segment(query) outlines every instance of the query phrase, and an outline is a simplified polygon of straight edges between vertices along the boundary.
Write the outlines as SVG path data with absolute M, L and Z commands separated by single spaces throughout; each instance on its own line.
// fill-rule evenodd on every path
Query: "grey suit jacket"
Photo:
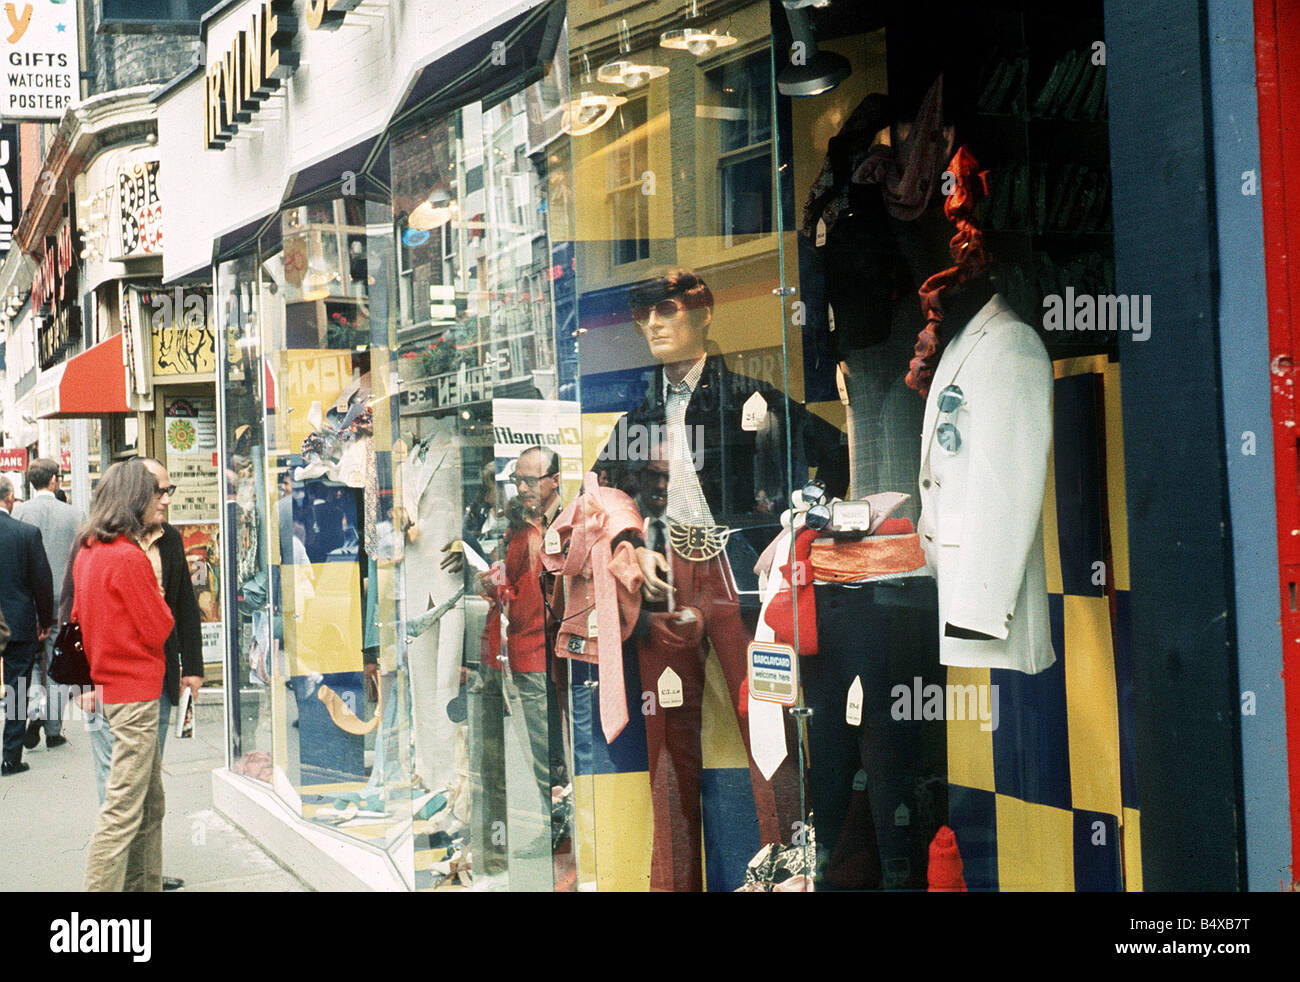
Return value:
M 81 523 L 81 517 L 73 506 L 47 494 L 41 494 L 16 505 L 13 514 L 14 518 L 40 529 L 45 550 L 54 583 L 62 583 L 66 564 L 77 530 Z

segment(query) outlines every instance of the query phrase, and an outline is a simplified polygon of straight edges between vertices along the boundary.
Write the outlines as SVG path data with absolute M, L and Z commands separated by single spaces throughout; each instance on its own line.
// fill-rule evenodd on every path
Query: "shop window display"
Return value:
M 1137 861 L 1124 632 L 1127 608 L 1117 364 L 1110 339 L 1044 330 L 1042 301 L 1069 287 L 1104 294 L 1111 279 L 1104 83 L 1052 19 L 1007 3 L 984 19 L 881 15 L 838 0 L 810 14 L 829 82 L 813 97 L 782 94 L 797 20 L 767 2 L 654 0 L 612 16 L 576 2 L 538 81 L 483 102 L 437 106 L 387 135 L 392 201 L 318 200 L 287 209 L 259 241 L 256 258 L 222 264 L 217 290 L 238 312 L 223 347 L 233 654 L 240 672 L 235 768 L 276 785 L 309 820 L 389 849 L 415 889 L 517 890 L 1120 889 Z M 776 703 L 754 652 L 790 652 L 792 706 Z M 1080 845 L 1098 821 L 1107 829 L 1103 848 Z

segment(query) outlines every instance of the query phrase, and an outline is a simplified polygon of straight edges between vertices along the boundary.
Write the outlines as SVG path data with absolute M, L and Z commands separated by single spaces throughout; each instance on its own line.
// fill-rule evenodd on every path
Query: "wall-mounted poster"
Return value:
M 193 523 L 179 523 L 175 526 L 181 534 L 191 578 L 199 605 L 205 663 L 222 661 L 221 628 L 221 589 L 219 535 L 219 525 L 215 522 L 197 522 Z
M 219 517 L 220 491 L 215 456 L 217 447 L 215 402 L 213 396 L 187 396 L 165 399 L 163 422 L 168 471 L 178 489 L 172 497 L 169 513 L 172 522 L 215 521 Z

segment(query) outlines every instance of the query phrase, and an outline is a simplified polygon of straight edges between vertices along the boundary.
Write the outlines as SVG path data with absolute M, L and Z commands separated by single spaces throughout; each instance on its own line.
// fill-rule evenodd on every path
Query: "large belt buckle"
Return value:
M 716 525 L 690 525 L 671 523 L 669 527 L 669 541 L 675 553 L 683 559 L 692 562 L 703 562 L 713 559 L 723 551 L 733 530 L 729 527 Z

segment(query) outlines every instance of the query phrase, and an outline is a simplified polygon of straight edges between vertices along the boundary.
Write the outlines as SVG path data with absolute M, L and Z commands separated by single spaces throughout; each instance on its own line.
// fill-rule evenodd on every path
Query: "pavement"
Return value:
M 78 718 L 64 724 L 67 745 L 48 751 L 43 742 L 23 755 L 31 769 L 24 774 L 0 778 L 0 839 L 4 844 L 4 862 L 0 864 L 0 891 L 81 891 L 86 855 L 98 807 L 89 737 L 77 710 Z M 211 772 L 225 765 L 223 720 L 219 694 L 205 689 L 196 710 L 196 735 L 190 739 L 167 738 L 163 765 L 167 812 L 164 821 L 163 872 L 185 880 L 184 892 L 306 892 L 309 888 L 212 809 Z

